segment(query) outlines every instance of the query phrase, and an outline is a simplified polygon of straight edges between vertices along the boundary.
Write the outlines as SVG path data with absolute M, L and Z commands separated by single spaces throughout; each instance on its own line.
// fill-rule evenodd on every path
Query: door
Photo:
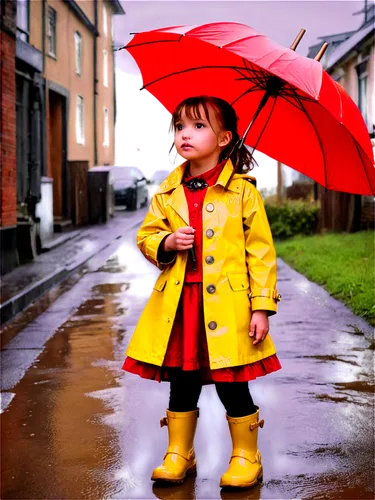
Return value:
M 49 91 L 49 151 L 50 157 L 51 175 L 53 179 L 53 213 L 54 217 L 62 218 L 63 213 L 62 210 L 62 97 L 58 94 L 52 91 Z

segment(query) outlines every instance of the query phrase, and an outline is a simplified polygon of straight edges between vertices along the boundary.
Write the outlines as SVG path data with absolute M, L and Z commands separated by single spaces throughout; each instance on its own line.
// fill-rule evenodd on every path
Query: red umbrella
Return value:
M 213 23 L 200 26 L 176 26 L 136 34 L 126 48 L 134 58 L 142 72 L 144 87 L 159 100 L 170 112 L 186 97 L 205 94 L 223 98 L 233 105 L 239 117 L 239 133 L 243 134 L 247 145 L 257 149 L 308 176 L 328 189 L 366 195 L 375 195 L 375 175 L 373 151 L 366 126 L 358 108 L 342 87 L 326 73 L 319 62 L 299 55 L 293 50 L 282 47 L 249 26 L 236 23 Z

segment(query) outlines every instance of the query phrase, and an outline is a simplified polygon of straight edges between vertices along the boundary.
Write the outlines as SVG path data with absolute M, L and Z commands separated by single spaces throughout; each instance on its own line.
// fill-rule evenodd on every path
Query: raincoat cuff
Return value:
M 157 237 L 161 236 L 161 240 L 159 237 L 158 239 L 158 245 L 156 249 L 156 254 L 155 259 L 158 263 L 162 265 L 166 265 L 170 264 L 175 260 L 176 256 L 176 252 L 172 251 L 168 252 L 163 249 L 163 243 L 167 236 L 168 236 L 173 233 L 165 231 L 158 233 Z
M 276 289 L 269 289 L 253 289 L 249 294 L 249 298 L 251 302 L 251 308 L 253 312 L 259 310 L 264 310 L 268 311 L 268 316 L 275 314 L 277 311 L 277 302 L 281 301 L 281 296 Z

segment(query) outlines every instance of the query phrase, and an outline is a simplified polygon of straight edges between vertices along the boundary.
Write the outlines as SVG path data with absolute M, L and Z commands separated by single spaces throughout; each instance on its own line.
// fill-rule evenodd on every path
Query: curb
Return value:
M 68 277 L 79 270 L 84 264 L 94 256 L 109 246 L 115 241 L 122 237 L 137 226 L 141 224 L 143 218 L 127 227 L 125 231 L 113 238 L 91 254 L 87 255 L 81 260 L 57 269 L 45 277 L 26 288 L 16 295 L 0 305 L 0 321 L 2 325 L 14 318 L 17 314 L 21 312 L 33 302 L 41 297 L 44 293 L 48 291 Z

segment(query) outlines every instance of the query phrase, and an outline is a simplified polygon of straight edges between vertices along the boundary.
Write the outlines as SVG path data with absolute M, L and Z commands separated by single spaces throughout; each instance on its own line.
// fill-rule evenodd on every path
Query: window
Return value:
M 81 75 L 82 71 L 82 38 L 79 32 L 76 31 L 74 36 L 75 42 L 75 71 L 77 75 Z
M 17 0 L 17 38 L 18 38 L 26 42 L 30 41 L 29 40 L 29 0 Z
M 104 139 L 103 146 L 105 147 L 109 147 L 109 113 L 107 108 L 104 108 Z
M 368 124 L 368 91 L 368 61 L 366 60 L 362 62 L 357 66 L 358 90 L 358 107 L 362 115 L 367 126 Z
M 84 99 L 83 97 L 78 95 L 77 97 L 76 104 L 76 139 L 78 144 L 84 145 L 85 141 L 84 132 Z
M 56 57 L 56 12 L 53 8 L 49 7 L 48 10 L 48 30 L 47 34 L 48 40 L 48 52 L 50 56 Z
M 105 87 L 108 87 L 108 53 L 105 49 L 103 52 L 103 82 Z
M 108 31 L 108 22 L 107 11 L 105 3 L 103 1 L 103 33 L 106 38 Z

